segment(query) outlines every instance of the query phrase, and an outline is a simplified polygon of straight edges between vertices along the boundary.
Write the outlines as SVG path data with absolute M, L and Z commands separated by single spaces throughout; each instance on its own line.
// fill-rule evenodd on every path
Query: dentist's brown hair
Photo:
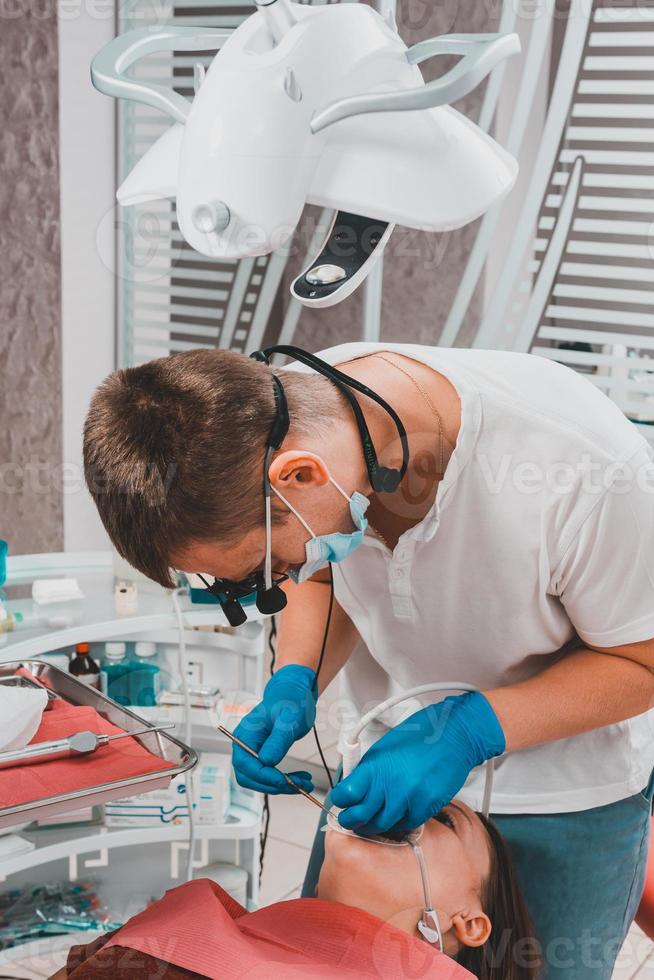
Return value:
M 215 540 L 228 545 L 264 522 L 262 482 L 265 440 L 273 422 L 275 406 L 271 368 L 236 351 L 200 349 L 154 360 L 140 366 L 115 371 L 98 387 L 91 402 L 84 429 L 84 464 L 86 481 L 108 535 L 119 554 L 143 574 L 168 589 L 176 585 L 171 574 L 172 554 L 195 542 Z M 292 433 L 320 435 L 338 418 L 342 396 L 328 380 L 314 373 L 274 369 L 285 385 Z M 284 512 L 277 519 L 284 522 L 288 515 Z

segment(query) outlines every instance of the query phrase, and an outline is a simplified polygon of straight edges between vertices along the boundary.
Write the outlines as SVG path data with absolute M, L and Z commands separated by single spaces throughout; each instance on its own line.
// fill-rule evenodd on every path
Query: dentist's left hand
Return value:
M 405 832 L 415 829 L 425 823 L 451 801 L 464 784 L 471 770 L 487 760 L 504 752 L 506 747 L 504 733 L 489 701 L 478 691 L 452 696 L 417 712 L 388 732 L 372 745 L 352 772 L 331 791 L 331 803 L 342 810 L 338 818 L 342 826 L 365 836 L 383 834 L 389 831 Z
M 288 664 L 278 669 L 266 684 L 261 702 L 245 716 L 234 731 L 234 735 L 259 754 L 259 761 L 237 745 L 233 745 L 232 758 L 237 782 L 243 787 L 270 794 L 292 794 L 296 792 L 275 768 L 285 757 L 293 743 L 308 733 L 315 722 L 317 696 L 314 670 L 302 664 Z M 289 776 L 305 791 L 314 789 L 309 772 L 289 772 Z

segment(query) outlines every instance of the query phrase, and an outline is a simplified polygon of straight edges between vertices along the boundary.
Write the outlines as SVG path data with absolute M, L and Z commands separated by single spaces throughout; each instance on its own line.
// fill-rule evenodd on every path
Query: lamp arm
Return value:
M 419 110 L 448 105 L 472 91 L 501 61 L 519 52 L 521 48 L 518 34 L 453 34 L 425 40 L 417 43 L 406 51 L 406 57 L 409 64 L 418 64 L 432 57 L 445 54 L 463 55 L 462 59 L 448 72 L 441 77 L 418 87 L 387 92 L 355 95 L 334 101 L 314 114 L 310 123 L 311 130 L 314 134 L 341 120 L 369 112 Z
M 104 94 L 134 101 L 154 107 L 170 115 L 176 122 L 185 123 L 191 108 L 191 102 L 170 87 L 127 77 L 125 73 L 133 64 L 153 52 L 178 50 L 183 51 L 218 50 L 233 32 L 209 28 L 172 26 L 156 32 L 147 27 L 135 29 L 117 37 L 107 44 L 94 58 L 91 67 L 91 80 L 96 89 Z

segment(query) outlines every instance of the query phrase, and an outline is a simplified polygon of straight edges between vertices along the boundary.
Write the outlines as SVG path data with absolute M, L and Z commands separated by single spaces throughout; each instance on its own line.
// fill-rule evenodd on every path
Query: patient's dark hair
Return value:
M 492 924 L 491 936 L 483 946 L 474 948 L 464 947 L 457 957 L 458 962 L 480 980 L 534 980 L 538 976 L 540 965 L 540 946 L 536 938 L 533 924 L 519 884 L 514 864 L 506 842 L 493 822 L 479 814 L 489 837 L 491 858 L 489 875 L 482 888 L 482 905 Z

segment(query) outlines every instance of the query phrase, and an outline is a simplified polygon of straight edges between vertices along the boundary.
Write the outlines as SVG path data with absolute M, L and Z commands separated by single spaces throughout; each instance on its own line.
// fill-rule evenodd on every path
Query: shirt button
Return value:
M 397 568 L 394 570 L 394 574 L 396 578 L 403 578 L 405 573 L 403 568 Z

